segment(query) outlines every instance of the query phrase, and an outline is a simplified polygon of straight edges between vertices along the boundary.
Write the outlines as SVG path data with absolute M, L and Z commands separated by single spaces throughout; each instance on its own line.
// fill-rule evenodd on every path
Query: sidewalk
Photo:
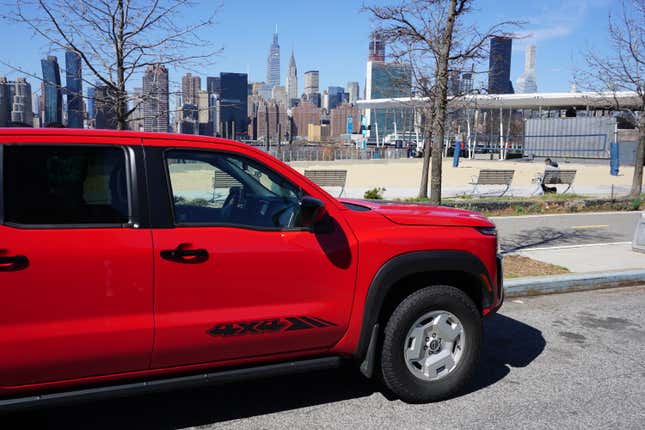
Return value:
M 516 254 L 540 261 L 564 267 L 573 273 L 588 273 L 645 269 L 645 254 L 633 251 L 630 241 L 610 244 L 575 245 L 547 248 L 539 248 L 527 249 L 515 252 Z
M 559 293 L 645 284 L 645 255 L 631 250 L 631 242 L 565 246 L 548 248 L 536 248 L 519 251 L 511 254 L 521 255 L 536 260 L 565 267 L 573 273 L 569 274 L 550 276 L 515 278 L 503 281 L 508 298 L 530 295 Z

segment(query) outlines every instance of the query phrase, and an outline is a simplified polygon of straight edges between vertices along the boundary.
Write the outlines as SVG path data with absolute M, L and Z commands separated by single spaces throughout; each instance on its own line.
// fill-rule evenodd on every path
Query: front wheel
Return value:
M 448 286 L 431 286 L 415 292 L 401 302 L 390 317 L 386 325 L 381 358 L 381 369 L 384 382 L 390 390 L 405 402 L 418 403 L 441 400 L 456 394 L 471 377 L 478 363 L 482 337 L 482 324 L 480 315 L 473 301 L 461 290 Z

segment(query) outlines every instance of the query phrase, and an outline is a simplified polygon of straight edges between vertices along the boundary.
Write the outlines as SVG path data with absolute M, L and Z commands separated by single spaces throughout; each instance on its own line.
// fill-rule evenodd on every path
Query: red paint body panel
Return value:
M 160 376 L 232 365 L 244 365 L 326 354 L 354 355 L 359 341 L 367 291 L 379 268 L 393 257 L 413 251 L 446 250 L 468 251 L 486 266 L 494 289 L 497 284 L 495 237 L 482 234 L 473 227 L 493 227 L 492 223 L 476 213 L 440 207 L 349 201 L 372 209 L 364 212 L 350 210 L 332 196 L 288 166 L 254 147 L 221 139 L 149 133 L 52 129 L 0 129 L 0 143 L 108 144 L 231 151 L 255 159 L 301 187 L 305 193 L 321 200 L 336 224 L 334 236 L 303 231 L 265 231 L 234 227 L 187 227 L 140 229 L 20 229 L 0 225 L 0 253 L 29 255 L 31 265 L 26 270 L 0 273 L 5 311 L 0 316 L 0 396 L 151 376 Z M 334 324 L 318 329 L 255 334 L 243 336 L 211 336 L 207 332 L 217 324 L 290 317 L 313 316 Z M 201 264 L 180 264 L 160 258 L 160 251 L 175 248 L 182 243 L 209 250 L 209 260 Z
M 156 295 L 155 310 L 157 331 L 152 367 L 163 367 L 247 357 L 331 346 L 341 338 L 347 328 L 353 295 L 356 270 L 356 241 L 351 234 L 345 236 L 345 241 L 340 239 L 321 245 L 313 233 L 305 231 L 278 232 L 226 227 L 190 228 L 154 231 Z M 315 316 L 331 322 L 336 326 L 307 330 L 285 331 L 239 336 L 211 336 L 206 334 L 214 325 L 242 321 L 253 321 L 300 316 Z M 181 264 L 161 259 L 158 252 L 163 249 L 175 249 L 179 243 L 188 243 L 195 248 L 205 248 L 209 253 L 209 260 L 200 264 Z
M 28 269 L 11 272 L 0 272 L 2 291 L 2 309 L 0 319 L 0 386 L 5 387 L 147 369 L 150 361 L 153 333 L 152 304 L 152 259 L 150 231 L 129 229 L 20 229 L 0 226 L 0 252 L 5 255 L 26 255 L 30 262 Z
M 493 223 L 485 217 L 478 213 L 470 211 L 425 204 L 406 204 L 390 202 L 383 202 L 365 201 L 346 199 L 341 200 L 349 203 L 353 203 L 368 207 L 374 211 L 383 215 L 396 224 L 409 225 L 442 226 L 465 227 L 494 227 Z

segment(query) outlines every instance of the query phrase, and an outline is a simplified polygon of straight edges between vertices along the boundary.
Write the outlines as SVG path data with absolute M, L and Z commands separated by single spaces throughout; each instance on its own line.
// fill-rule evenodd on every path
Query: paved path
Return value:
M 497 217 L 492 218 L 498 228 L 502 249 L 506 251 L 515 251 L 530 248 L 605 243 L 631 242 L 636 225 L 642 212 L 606 212 L 604 213 L 588 213 Z
M 629 288 L 526 298 L 506 303 L 499 314 L 486 321 L 484 355 L 476 378 L 464 394 L 444 402 L 421 405 L 409 405 L 396 400 L 389 400 L 372 385 L 351 369 L 337 370 L 194 390 L 68 406 L 0 417 L 0 428 L 121 429 L 168 429 L 197 427 L 201 429 L 429 429 L 643 429 L 645 423 L 645 286 Z
M 645 269 L 645 254 L 633 251 L 631 242 L 623 243 L 577 245 L 557 247 L 539 248 L 527 248 L 520 250 L 517 254 L 548 263 L 565 267 L 572 272 L 578 273 L 607 272 Z

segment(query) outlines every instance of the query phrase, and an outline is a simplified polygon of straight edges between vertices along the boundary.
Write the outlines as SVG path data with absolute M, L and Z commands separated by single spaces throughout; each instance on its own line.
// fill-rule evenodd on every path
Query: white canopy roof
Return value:
M 641 99 L 636 92 L 568 92 L 564 93 L 501 94 L 475 94 L 462 96 L 457 98 L 449 99 L 449 108 L 453 109 L 462 108 L 497 109 L 501 108 L 512 109 L 566 108 L 576 106 L 595 108 L 614 108 L 617 104 L 622 108 L 638 108 L 641 104 Z M 404 98 L 361 100 L 357 101 L 357 106 L 362 109 L 383 108 L 395 108 L 414 107 L 427 105 L 429 98 L 413 97 Z

